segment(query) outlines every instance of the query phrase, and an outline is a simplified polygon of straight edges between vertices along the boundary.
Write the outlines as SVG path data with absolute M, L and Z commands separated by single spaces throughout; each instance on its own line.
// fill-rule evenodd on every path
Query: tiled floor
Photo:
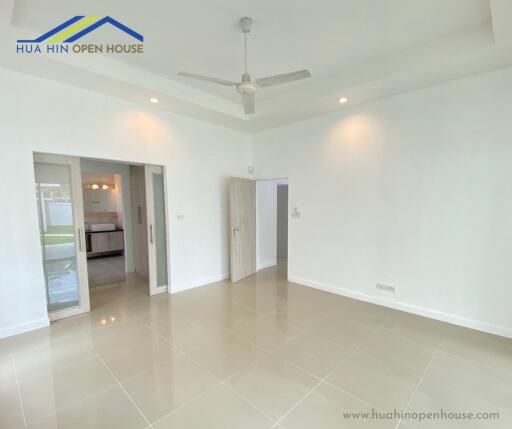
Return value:
M 88 279 L 90 287 L 94 287 L 111 283 L 123 281 L 126 277 L 125 256 L 123 255 L 119 255 L 115 256 L 108 256 L 91 258 L 87 260 Z
M 512 341 L 288 283 L 283 267 L 266 269 L 236 285 L 224 282 L 173 295 L 165 294 L 150 298 L 146 295 L 147 285 L 130 275 L 124 283 L 93 289 L 91 299 L 93 310 L 90 314 L 60 321 L 48 328 L 0 341 L 0 428 L 80 429 L 85 428 L 225 429 L 376 428 L 512 428 Z M 401 420 L 395 414 L 386 419 L 354 419 L 342 414 L 348 412 L 369 412 L 374 409 L 377 413 L 399 411 L 424 412 L 499 412 L 499 420 Z

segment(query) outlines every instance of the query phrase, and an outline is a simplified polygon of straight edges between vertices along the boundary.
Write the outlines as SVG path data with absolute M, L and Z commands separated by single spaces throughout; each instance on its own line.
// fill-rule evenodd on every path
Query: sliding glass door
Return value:
M 80 162 L 78 158 L 62 156 L 35 154 L 34 159 L 36 193 L 38 206 L 40 237 L 47 298 L 47 305 L 50 321 L 90 311 L 84 228 L 82 192 L 80 174 Z
M 166 215 L 165 192 L 165 184 L 163 167 L 150 165 L 145 165 L 146 196 L 148 235 L 148 257 L 149 263 L 150 295 L 168 291 L 168 263 L 167 240 Z

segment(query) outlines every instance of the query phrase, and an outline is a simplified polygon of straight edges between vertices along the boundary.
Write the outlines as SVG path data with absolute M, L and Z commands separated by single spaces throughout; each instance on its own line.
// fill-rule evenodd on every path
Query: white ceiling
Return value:
M 145 3 L 133 0 L 89 0 L 85 3 L 74 0 L 2 0 L 10 18 L 0 24 L 8 27 L 9 43 L 0 61 L 2 66 L 144 103 L 153 95 L 162 100 L 159 107 L 226 126 L 252 132 L 338 109 L 337 96 L 348 95 L 351 105 L 512 64 L 509 29 L 512 16 L 511 0 L 265 0 L 250 1 L 230 0 L 155 0 Z M 144 54 L 109 57 L 76 55 L 37 58 L 13 54 L 15 40 L 21 36 L 36 36 L 77 14 L 90 15 L 110 15 L 144 35 Z M 235 89 L 190 80 L 176 76 L 179 69 L 238 81 L 242 70 L 243 38 L 237 26 L 239 18 L 245 14 L 254 18 L 254 26 L 249 38 L 249 70 L 254 78 L 306 68 L 311 70 L 312 78 L 274 88 L 262 89 L 257 95 L 257 114 L 249 117 L 243 114 Z M 112 28 L 103 28 L 85 37 L 84 41 L 124 41 L 126 36 Z

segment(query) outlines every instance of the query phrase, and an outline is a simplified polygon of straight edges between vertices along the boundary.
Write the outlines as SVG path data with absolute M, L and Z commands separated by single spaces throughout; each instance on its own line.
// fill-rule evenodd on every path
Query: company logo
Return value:
M 17 40 L 16 52 L 19 54 L 57 54 L 80 53 L 105 53 L 109 54 L 122 53 L 143 53 L 143 45 L 144 39 L 142 35 L 109 16 L 104 17 L 98 16 L 75 16 L 33 40 Z M 136 43 L 126 44 L 113 43 L 111 44 L 82 44 L 78 42 L 81 38 L 108 23 L 127 34 L 137 41 Z

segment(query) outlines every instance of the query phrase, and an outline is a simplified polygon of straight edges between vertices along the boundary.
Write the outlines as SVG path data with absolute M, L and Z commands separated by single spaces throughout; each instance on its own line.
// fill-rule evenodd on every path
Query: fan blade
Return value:
M 240 96 L 242 97 L 242 102 L 244 110 L 246 114 L 251 114 L 255 113 L 255 94 L 248 93 L 244 93 Z
M 301 70 L 299 71 L 271 76 L 259 79 L 255 79 L 257 84 L 262 87 L 268 87 L 282 84 L 294 81 L 311 77 L 309 70 Z
M 178 74 L 178 75 L 198 80 L 214 83 L 227 86 L 234 86 L 238 83 L 222 79 L 200 75 L 182 71 L 181 70 Z

